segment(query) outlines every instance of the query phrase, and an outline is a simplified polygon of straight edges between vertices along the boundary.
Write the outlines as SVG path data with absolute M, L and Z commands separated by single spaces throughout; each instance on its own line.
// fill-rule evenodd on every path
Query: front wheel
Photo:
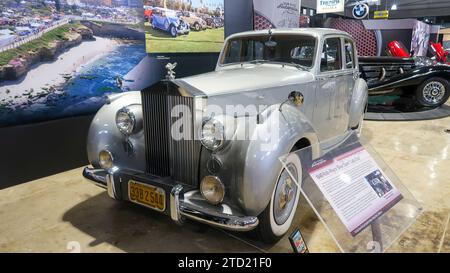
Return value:
M 269 204 L 259 217 L 260 222 L 258 226 L 261 239 L 268 243 L 274 243 L 280 240 L 288 231 L 292 223 L 297 207 L 300 194 L 300 189 L 296 182 L 301 183 L 302 179 L 302 168 L 300 160 L 298 156 L 294 154 L 290 154 L 286 160 L 286 169 L 283 165 L 274 188 Z M 296 181 L 291 178 L 290 174 L 296 178 Z
M 438 107 L 447 102 L 450 96 L 450 85 L 448 81 L 442 78 L 435 77 L 437 78 L 432 78 L 427 80 L 419 86 L 417 87 L 415 95 L 417 103 L 421 106 L 430 107 Z
M 194 25 L 194 29 L 197 31 L 200 31 L 200 24 L 199 23 L 195 23 Z
M 177 37 L 178 32 L 177 31 L 176 27 L 173 25 L 171 25 L 169 31 L 170 35 L 173 37 Z

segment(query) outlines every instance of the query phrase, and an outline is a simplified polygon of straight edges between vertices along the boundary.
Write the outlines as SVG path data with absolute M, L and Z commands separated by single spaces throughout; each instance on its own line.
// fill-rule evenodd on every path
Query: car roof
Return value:
M 278 29 L 271 29 L 273 35 L 280 34 L 293 35 L 304 34 L 314 36 L 336 35 L 351 36 L 346 32 L 334 29 L 326 28 L 282 28 Z M 230 39 L 238 37 L 242 37 L 256 35 L 269 35 L 267 28 L 266 30 L 260 30 L 243 32 L 232 35 L 228 38 Z

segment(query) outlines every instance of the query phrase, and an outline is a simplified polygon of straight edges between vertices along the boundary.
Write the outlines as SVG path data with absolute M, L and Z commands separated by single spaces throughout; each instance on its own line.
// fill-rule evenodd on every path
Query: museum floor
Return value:
M 233 234 L 196 223 L 188 223 L 181 227 L 176 225 L 167 217 L 146 209 L 127 203 L 121 203 L 111 200 L 103 190 L 85 181 L 82 177 L 80 168 L 9 188 L 0 191 L 0 252 L 68 252 L 79 244 L 81 252 L 292 252 L 287 238 L 272 246 L 264 245 L 256 241 L 253 234 Z M 402 181 L 424 206 L 424 212 L 398 241 L 387 252 L 450 252 L 450 232 L 449 228 L 450 206 L 450 134 L 444 131 L 450 128 L 450 117 L 441 120 L 406 122 L 365 122 L 364 135 L 368 141 L 397 174 Z M 335 252 L 340 251 L 317 217 L 302 198 L 294 224 L 301 229 L 311 252 Z

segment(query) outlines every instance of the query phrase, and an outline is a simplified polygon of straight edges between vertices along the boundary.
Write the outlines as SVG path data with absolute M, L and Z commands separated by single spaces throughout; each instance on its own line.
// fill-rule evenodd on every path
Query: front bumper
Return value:
M 190 27 L 188 25 L 184 24 L 180 24 L 180 26 L 179 24 L 177 28 L 177 32 L 180 36 L 181 33 L 181 35 L 188 34 L 190 31 Z
M 171 219 L 181 225 L 186 218 L 224 229 L 235 231 L 248 231 L 254 229 L 258 224 L 258 218 L 253 216 L 245 216 L 228 206 L 224 204 L 216 206 L 209 204 L 201 195 L 198 190 L 186 188 L 179 184 L 174 184 L 167 180 L 155 177 L 151 177 L 126 171 L 120 171 L 113 173 L 109 173 L 101 169 L 95 169 L 86 167 L 83 171 L 83 176 L 88 179 L 94 184 L 106 189 L 110 197 L 117 200 L 127 200 L 128 192 L 128 180 L 134 180 L 151 185 L 160 187 L 165 190 L 167 203 L 165 213 L 170 215 Z
M 188 27 L 187 29 L 183 28 L 181 29 L 177 29 L 177 32 L 180 36 L 180 34 L 183 35 L 187 34 L 191 31 L 190 30 Z

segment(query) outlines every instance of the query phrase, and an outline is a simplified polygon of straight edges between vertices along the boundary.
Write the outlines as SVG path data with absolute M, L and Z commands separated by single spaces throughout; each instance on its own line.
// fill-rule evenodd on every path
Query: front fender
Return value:
M 271 198 L 274 187 L 282 168 L 280 157 L 290 153 L 292 149 L 298 141 L 304 138 L 314 147 L 313 156 L 319 155 L 318 146 L 318 137 L 309 119 L 301 112 L 299 108 L 289 104 L 285 104 L 282 108 L 282 112 L 279 111 L 279 104 L 273 106 L 265 111 L 270 111 L 263 123 L 257 125 L 253 133 L 253 137 L 246 150 L 245 163 L 243 170 L 243 175 L 237 179 L 238 198 L 241 207 L 245 210 L 248 215 L 257 216 L 266 208 Z M 268 132 L 270 127 L 275 128 L 278 133 L 274 133 L 269 141 L 263 137 L 257 137 L 264 132 Z
M 99 169 L 98 157 L 99 151 L 107 149 L 112 153 L 114 160 L 114 165 L 120 168 L 124 168 L 141 171 L 145 171 L 145 143 L 143 131 L 137 133 L 129 137 L 129 142 L 132 144 L 134 152 L 130 153 L 127 149 L 125 137 L 121 133 L 116 126 L 115 119 L 117 111 L 123 107 L 133 104 L 141 104 L 141 97 L 140 92 L 128 92 L 123 94 L 113 95 L 109 98 L 109 103 L 104 105 L 96 114 L 91 124 L 88 135 L 87 144 L 87 153 L 90 164 Z
M 358 126 L 361 119 L 361 115 L 363 115 L 368 101 L 368 88 L 367 84 L 365 80 L 360 78 L 355 83 L 355 84 L 351 100 L 349 115 L 349 128 L 354 128 Z
M 178 27 L 180 23 L 180 20 L 177 18 L 169 18 L 168 20 L 170 24 L 175 25 L 173 26 Z

